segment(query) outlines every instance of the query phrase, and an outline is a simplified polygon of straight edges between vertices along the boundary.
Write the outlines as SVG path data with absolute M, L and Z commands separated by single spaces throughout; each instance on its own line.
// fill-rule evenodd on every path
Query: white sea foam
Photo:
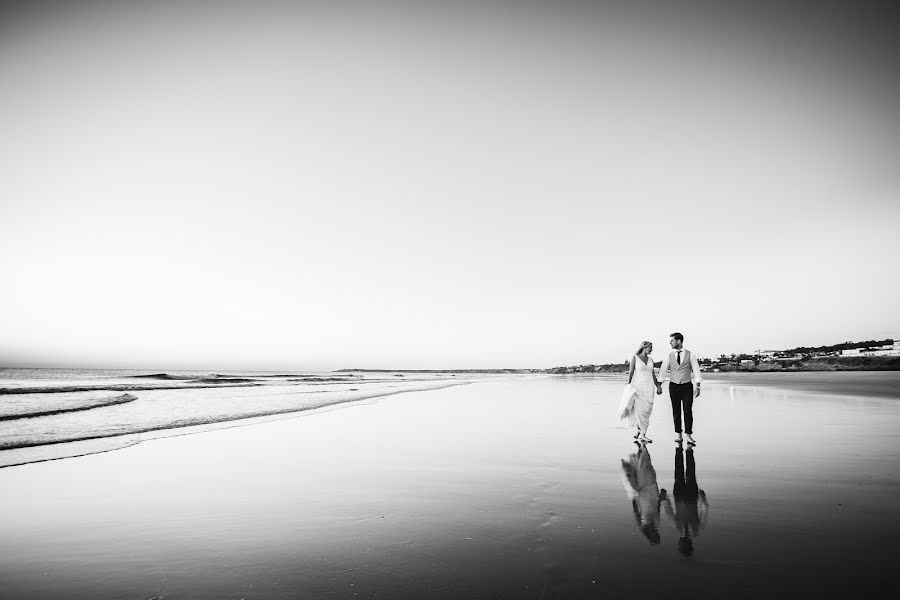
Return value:
M 54 378 L 38 377 L 1 379 L 6 373 L 0 371 L 0 389 L 17 389 L 0 395 L 0 467 L 104 451 L 127 446 L 149 438 L 197 431 L 290 414 L 333 405 L 406 392 L 431 390 L 471 382 L 479 378 L 453 375 L 380 373 L 376 374 L 207 374 L 113 373 L 105 377 L 94 372 Z M 101 390 L 129 390 L 128 394 L 105 393 Z

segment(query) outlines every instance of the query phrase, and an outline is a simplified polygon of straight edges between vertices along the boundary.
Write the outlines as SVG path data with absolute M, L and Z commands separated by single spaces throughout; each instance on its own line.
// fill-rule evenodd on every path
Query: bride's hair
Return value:
M 648 348 L 653 345 L 652 344 L 651 342 L 647 341 L 643 341 L 640 345 L 635 354 L 638 355 L 646 348 Z

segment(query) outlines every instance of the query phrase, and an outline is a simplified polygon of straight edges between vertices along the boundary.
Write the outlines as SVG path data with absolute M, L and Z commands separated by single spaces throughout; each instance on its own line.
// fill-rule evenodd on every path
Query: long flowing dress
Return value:
M 653 376 L 653 361 L 649 356 L 646 365 L 640 358 L 635 356 L 635 368 L 631 384 L 625 388 L 618 412 L 618 419 L 625 425 L 638 428 L 645 433 L 648 427 L 656 389 Z

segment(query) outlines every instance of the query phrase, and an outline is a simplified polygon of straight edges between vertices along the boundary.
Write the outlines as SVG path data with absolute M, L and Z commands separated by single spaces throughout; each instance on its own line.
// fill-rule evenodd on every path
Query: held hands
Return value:
M 662 387 L 660 383 L 657 383 L 656 386 L 656 393 L 657 395 L 661 395 L 662 393 Z

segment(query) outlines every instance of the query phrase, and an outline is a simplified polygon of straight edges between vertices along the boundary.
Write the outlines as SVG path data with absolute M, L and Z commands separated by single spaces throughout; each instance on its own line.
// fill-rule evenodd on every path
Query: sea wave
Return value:
M 191 380 L 178 385 L 173 384 L 169 385 L 165 384 L 154 385 L 119 383 L 112 384 L 98 383 L 75 385 L 66 385 L 15 387 L 8 387 L 0 388 L 0 395 L 35 394 L 67 393 L 93 391 L 139 391 L 177 389 L 192 389 L 234 387 L 247 387 L 263 385 L 259 382 L 251 381 L 227 381 L 219 383 L 212 383 L 201 380 Z
M 169 380 L 195 380 L 199 377 L 195 375 L 180 375 L 165 373 L 156 373 L 154 374 L 142 374 L 129 376 L 129 378 L 140 379 Z
M 26 381 L 21 380 L 12 385 L 8 383 L 0 388 L 0 396 L 4 395 L 89 392 L 90 391 L 117 391 L 121 392 L 175 389 L 219 388 L 240 386 L 299 385 L 319 383 L 340 383 L 355 384 L 385 381 L 377 378 L 362 379 L 357 376 L 335 376 L 286 374 L 281 375 L 172 374 L 166 373 L 132 375 L 111 379 L 99 379 L 81 382 L 59 381 L 49 383 L 41 379 Z M 131 382 L 136 379 L 141 382 Z
M 444 380 L 394 381 L 348 389 L 346 383 L 316 384 L 313 390 L 309 386 L 281 383 L 268 385 L 239 387 L 235 385 L 152 389 L 133 400 L 115 403 L 108 399 L 105 405 L 87 406 L 87 399 L 81 398 L 81 405 L 93 409 L 77 411 L 59 410 L 61 401 L 52 406 L 42 402 L 29 412 L 48 411 L 44 414 L 0 423 L 0 467 L 48 459 L 48 451 L 37 449 L 80 442 L 72 447 L 83 448 L 88 441 L 101 439 L 153 435 L 158 437 L 160 432 L 226 426 L 230 423 L 302 412 L 343 403 L 353 402 L 408 392 L 433 390 L 464 384 L 471 381 L 442 379 Z M 69 454 L 62 448 L 49 453 L 54 458 L 62 458 Z M 53 394 L 42 398 L 53 400 L 59 396 Z
M 0 405 L 0 421 L 5 421 L 40 417 L 65 413 L 89 410 L 131 402 L 137 400 L 137 396 L 126 394 L 109 398 L 93 398 L 66 400 L 59 402 L 42 403 L 39 409 L 32 403 L 26 403 L 6 402 Z
M 295 373 L 290 374 L 256 374 L 248 375 L 236 373 L 228 374 L 222 374 L 216 373 L 212 375 L 217 378 L 228 377 L 241 377 L 257 379 L 310 379 L 321 378 L 323 375 L 307 375 Z M 344 374 L 330 377 L 332 380 L 345 380 L 358 379 L 362 376 L 353 374 Z
M 359 383 L 367 383 L 366 381 L 353 379 L 349 379 L 337 377 L 326 377 L 308 376 L 310 377 L 290 378 L 286 380 L 290 382 L 312 383 L 319 382 L 342 382 L 358 384 Z M 370 380 L 376 382 L 380 380 Z

